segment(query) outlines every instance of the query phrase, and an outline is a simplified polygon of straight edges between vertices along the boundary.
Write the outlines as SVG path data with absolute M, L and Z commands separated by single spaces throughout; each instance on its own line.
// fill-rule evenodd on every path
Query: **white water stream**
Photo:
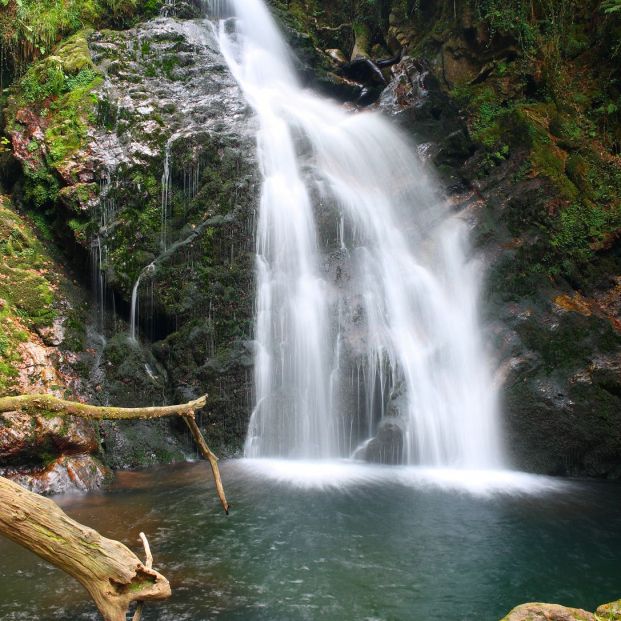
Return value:
M 477 313 L 481 266 L 469 256 L 466 224 L 449 213 L 411 144 L 378 113 L 353 113 L 302 88 L 295 73 L 290 52 L 262 0 L 234 0 L 225 4 L 216 1 L 218 16 L 235 15 L 219 22 L 219 40 L 224 57 L 258 118 L 258 154 L 263 180 L 257 227 L 257 270 L 255 387 L 256 401 L 246 444 L 247 457 L 333 458 L 350 456 L 388 419 L 403 432 L 402 459 L 404 463 L 467 468 L 494 468 L 502 465 L 496 410 L 496 397 Z

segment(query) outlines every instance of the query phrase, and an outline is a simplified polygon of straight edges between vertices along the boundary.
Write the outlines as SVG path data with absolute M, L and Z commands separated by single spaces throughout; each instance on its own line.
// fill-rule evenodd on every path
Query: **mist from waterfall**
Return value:
M 386 120 L 374 112 L 353 113 L 300 87 L 289 50 L 262 0 L 216 1 L 221 51 L 256 114 L 258 154 L 263 179 L 256 236 L 255 408 L 251 418 L 245 450 L 249 457 L 329 458 L 357 455 L 387 420 L 402 432 L 402 463 L 492 469 L 502 465 L 497 418 L 497 397 L 483 343 L 478 308 L 481 267 L 470 255 L 466 223 L 449 211 L 412 145 Z

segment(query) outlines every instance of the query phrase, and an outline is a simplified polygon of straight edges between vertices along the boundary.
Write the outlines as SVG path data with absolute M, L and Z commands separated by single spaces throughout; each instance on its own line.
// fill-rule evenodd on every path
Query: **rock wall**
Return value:
M 49 252 L 37 236 L 35 223 L 16 211 L 7 197 L 0 195 L 0 391 L 4 394 L 18 394 L 50 392 L 59 396 L 72 392 L 80 393 L 81 382 L 79 368 L 87 354 L 81 353 L 83 341 L 79 325 L 85 302 L 82 292 L 74 285 L 54 254 Z M 78 419 L 59 417 L 53 414 L 33 416 L 15 412 L 0 414 L 0 474 L 17 480 L 30 489 L 43 492 L 62 492 L 100 487 L 108 473 L 97 457 L 100 451 L 98 431 L 90 424 Z
M 621 27 L 618 17 L 605 17 L 597 3 L 499 3 L 494 0 L 349 2 L 313 0 L 273 0 L 272 5 L 298 55 L 298 68 L 308 85 L 354 107 L 378 106 L 419 143 L 420 154 L 437 172 L 455 209 L 471 222 L 473 241 L 488 264 L 485 305 L 490 347 L 499 361 L 507 448 L 515 467 L 552 474 L 618 477 L 621 473 L 621 246 L 621 176 L 616 47 Z M 141 405 L 183 401 L 208 391 L 210 405 L 201 422 L 216 448 L 230 454 L 239 450 L 249 416 L 251 396 L 254 211 L 258 187 L 252 117 L 218 53 L 213 37 L 197 19 L 199 2 L 166 4 L 160 17 L 130 27 L 133 18 L 118 16 L 110 22 L 122 30 L 102 30 L 100 21 L 82 19 L 83 29 L 60 30 L 51 50 L 34 54 L 3 102 L 2 120 L 13 151 L 0 144 L 4 188 L 31 218 L 45 244 L 59 244 L 87 296 L 69 306 L 70 352 L 54 368 L 72 378 L 60 384 L 66 393 L 101 403 Z M 57 383 L 46 357 L 64 349 L 53 342 L 61 314 L 46 315 L 48 308 L 67 309 L 58 288 L 43 288 L 34 269 L 20 299 L 7 301 L 11 309 L 23 309 L 14 321 L 27 323 L 30 335 L 24 345 L 15 342 L 1 351 L 0 390 L 15 391 L 31 381 L 39 391 Z M 176 424 L 161 423 L 106 424 L 99 430 L 106 459 L 116 468 L 184 458 L 190 448 Z M 56 428 L 40 432 L 43 443 L 62 443 Z M 133 291 L 137 304 L 135 341 L 129 337 Z M 394 453 L 378 441 L 377 455 Z
M 252 355 L 251 327 L 254 208 L 257 197 L 252 119 L 234 80 L 229 75 L 210 29 L 196 19 L 197 9 L 181 3 L 171 13 L 123 31 L 82 30 L 60 44 L 54 54 L 34 64 L 12 88 L 5 114 L 6 128 L 23 171 L 14 188 L 15 200 L 35 212 L 51 237 L 64 240 L 67 258 L 79 272 L 84 289 L 91 289 L 90 309 L 80 319 L 84 347 L 91 355 L 82 362 L 80 388 L 72 393 L 95 402 L 126 406 L 153 405 L 187 400 L 208 392 L 209 408 L 200 418 L 215 449 L 229 454 L 239 450 L 249 417 Z M 175 422 L 104 423 L 99 430 L 105 461 L 113 467 L 132 467 L 194 456 L 186 430 Z M 130 337 L 131 294 L 141 273 L 141 283 L 137 290 L 136 339 Z M 26 441 L 20 459 L 28 461 L 40 448 L 28 449 Z

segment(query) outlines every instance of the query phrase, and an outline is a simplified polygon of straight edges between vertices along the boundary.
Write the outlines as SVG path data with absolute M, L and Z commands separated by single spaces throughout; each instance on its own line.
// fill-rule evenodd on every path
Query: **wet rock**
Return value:
M 400 419 L 392 417 L 386 417 L 378 426 L 378 430 L 376 436 L 369 441 L 364 450 L 364 455 L 359 456 L 368 462 L 395 465 L 403 463 L 404 437 L 405 427 Z
M 62 456 L 43 467 L 31 469 L 16 467 L 0 467 L 0 475 L 7 477 L 26 488 L 36 493 L 49 495 L 91 491 L 102 487 L 106 480 L 110 475 L 110 471 L 106 468 L 93 456 L 84 454 L 80 455 Z
M 434 75 L 430 66 L 427 62 L 406 56 L 402 60 L 391 67 L 391 79 L 380 97 L 380 108 L 393 116 L 405 131 L 413 134 L 417 142 L 427 145 L 428 158 L 438 167 L 455 169 L 464 163 L 474 152 L 474 146 L 456 108 Z M 449 174 L 456 177 L 456 171 Z
M 0 307 L 2 326 L 2 345 L 0 353 L 0 394 L 50 393 L 75 398 L 81 388 L 81 377 L 77 371 L 79 354 L 82 348 L 80 313 L 84 300 L 79 289 L 70 281 L 66 272 L 36 237 L 29 221 L 13 208 L 8 200 L 0 196 L 0 219 L 3 237 L 15 241 L 2 255 L 0 265 L 3 298 Z M 83 420 L 49 414 L 33 415 L 15 412 L 0 414 L 0 469 L 6 469 L 23 477 L 39 477 L 38 490 L 45 490 L 45 483 L 53 479 L 39 476 L 47 464 L 66 456 L 99 452 L 99 443 L 93 426 Z M 83 475 L 84 486 L 92 480 Z
M 247 355 L 236 344 L 249 339 L 252 308 L 252 225 L 258 186 L 253 118 L 220 53 L 213 32 L 200 20 L 182 20 L 178 10 L 175 17 L 161 17 L 124 32 L 93 32 L 88 42 L 95 69 L 105 77 L 98 91 L 97 122 L 90 125 L 88 144 L 73 160 L 86 160 L 102 190 L 95 202 L 83 181 L 62 189 L 61 196 L 74 213 L 90 217 L 89 230 L 97 231 L 97 246 L 105 257 L 106 300 L 114 297 L 119 312 L 128 313 L 135 280 L 148 264 L 157 262 L 157 269 L 145 276 L 138 291 L 138 343 L 131 343 L 117 322 L 103 327 L 107 340 L 93 374 L 94 399 L 125 406 L 158 405 L 208 393 L 213 420 L 223 424 L 213 447 L 226 445 L 237 451 L 249 413 L 247 397 L 251 380 Z M 103 438 L 108 462 L 116 468 L 182 459 L 184 449 L 190 449 L 183 430 L 172 422 L 103 424 Z M 90 237 L 79 238 L 75 238 L 87 248 L 94 241 Z
M 92 424 L 81 419 L 51 415 L 42 416 L 19 412 L 9 412 L 0 414 L 0 464 L 17 463 L 36 463 L 44 457 L 48 458 L 52 456 L 82 453 L 94 453 L 98 451 L 99 445 Z
M 21 360 L 19 364 L 19 382 L 20 386 L 24 387 L 25 392 L 44 392 L 49 390 L 53 392 L 59 388 L 62 384 L 57 368 L 51 358 L 52 352 L 42 344 L 34 340 L 30 340 L 19 345 L 19 352 Z
M 189 438 L 184 442 L 182 438 L 187 435 L 187 429 L 182 421 L 162 419 L 153 421 L 105 421 L 101 427 L 102 447 L 104 451 L 105 461 L 110 468 L 117 469 L 140 468 L 166 463 L 183 462 L 193 455 Z
M 36 329 L 46 346 L 57 347 L 63 343 L 65 336 L 65 331 L 64 324 L 66 320 L 65 315 L 54 319 L 51 326 L 41 326 Z
M 517 607 L 510 612 L 502 621 L 596 621 L 596 617 L 591 613 L 581 609 L 569 608 L 562 606 L 553 604 L 529 603 Z
M 386 81 L 379 67 L 369 58 L 364 58 L 360 57 L 353 60 L 342 67 L 341 72 L 344 77 L 367 86 L 386 86 Z

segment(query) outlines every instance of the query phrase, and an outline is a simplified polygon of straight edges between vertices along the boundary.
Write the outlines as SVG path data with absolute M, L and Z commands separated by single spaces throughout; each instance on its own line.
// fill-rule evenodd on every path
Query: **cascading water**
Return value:
M 255 387 L 256 403 L 249 427 L 246 456 L 320 458 L 349 456 L 387 420 L 401 430 L 401 461 L 414 464 L 497 467 L 502 463 L 496 421 L 496 395 L 482 344 L 477 305 L 480 266 L 469 258 L 466 225 L 447 210 L 413 149 L 388 122 L 375 113 L 348 114 L 337 105 L 300 88 L 288 49 L 262 0 L 217 1 L 218 16 L 235 15 L 219 22 L 219 38 L 222 52 L 259 120 L 258 151 L 263 181 L 257 229 L 257 270 Z
M 142 279 L 147 275 L 151 275 L 155 273 L 156 266 L 154 261 L 142 270 L 133 286 L 131 298 L 130 321 L 130 339 L 133 341 L 137 341 L 138 328 L 139 296 L 139 290 Z

